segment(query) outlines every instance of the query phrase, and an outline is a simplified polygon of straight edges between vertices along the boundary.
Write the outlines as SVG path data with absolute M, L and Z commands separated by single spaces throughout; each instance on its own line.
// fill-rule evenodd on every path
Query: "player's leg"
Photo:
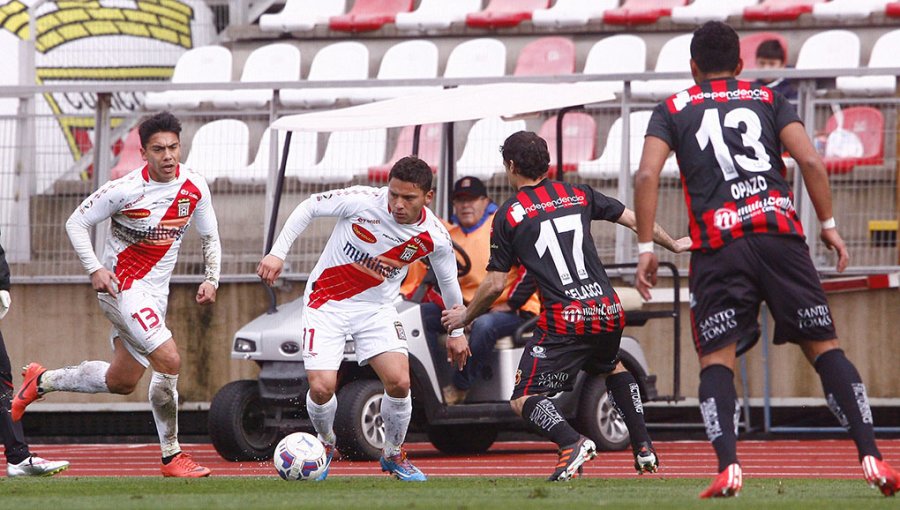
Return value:
M 700 357 L 701 372 L 698 395 L 700 403 L 700 408 L 708 439 L 714 448 L 718 461 L 718 475 L 707 489 L 701 494 L 701 498 L 728 496 L 736 495 L 742 488 L 742 475 L 737 453 L 737 441 L 738 415 L 737 394 L 734 382 L 734 368 L 737 343 L 733 343 L 721 349 Z
M 618 362 L 612 372 L 606 378 L 607 393 L 611 403 L 625 422 L 629 432 L 629 436 L 635 461 L 634 467 L 639 474 L 658 471 L 659 460 L 646 427 L 643 410 L 643 405 L 638 384 L 633 375 L 626 369 L 622 363 Z

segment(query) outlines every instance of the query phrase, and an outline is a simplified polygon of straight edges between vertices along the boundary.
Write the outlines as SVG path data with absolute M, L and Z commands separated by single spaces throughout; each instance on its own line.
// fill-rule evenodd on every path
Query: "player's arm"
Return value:
M 503 292 L 508 273 L 489 270 L 481 283 L 468 307 L 461 305 L 453 307 L 448 306 L 446 310 L 442 312 L 442 324 L 447 328 L 462 328 L 471 323 L 478 317 L 488 311 L 491 305 Z
M 115 274 L 103 266 L 96 255 L 91 240 L 90 228 L 111 217 L 118 209 L 121 204 L 121 194 L 117 192 L 116 182 L 112 180 L 86 199 L 82 203 L 70 216 L 66 223 L 66 230 L 72 244 L 85 270 L 90 276 L 93 289 L 99 292 L 104 292 L 116 296 L 119 282 Z
M 11 302 L 11 297 L 9 292 L 11 280 L 10 275 L 10 270 L 5 255 L 5 251 L 0 244 L 0 319 L 2 319 L 8 312 Z
M 201 246 L 205 265 L 204 280 L 200 285 L 195 298 L 197 303 L 204 304 L 215 302 L 221 269 L 222 252 L 217 220 L 208 187 L 205 187 L 203 194 L 194 215 L 201 238 Z
M 829 249 L 835 250 L 838 255 L 837 269 L 839 273 L 844 271 L 849 263 L 849 255 L 844 242 L 838 232 L 833 219 L 832 198 L 827 173 L 824 163 L 812 144 L 801 122 L 793 122 L 786 125 L 779 134 L 782 143 L 799 166 L 806 186 L 819 220 L 822 224 L 821 239 Z
M 691 239 L 687 236 L 674 240 L 667 231 L 664 230 L 658 223 L 654 222 L 652 231 L 653 237 L 653 242 L 675 253 L 681 253 L 688 250 L 691 245 Z M 637 232 L 636 213 L 630 209 L 625 208 L 617 223 Z
M 505 292 L 507 292 L 507 300 L 505 304 L 509 311 L 515 312 L 525 305 L 531 297 L 537 290 L 537 284 L 535 278 L 524 266 L 520 265 L 515 270 L 516 278 Z M 491 311 L 496 311 L 498 307 L 494 307 Z
M 657 284 L 658 261 L 651 247 L 646 245 L 654 239 L 655 217 L 658 199 L 659 175 L 671 150 L 667 142 L 657 137 L 649 135 L 645 137 L 641 160 L 635 178 L 635 188 L 634 192 L 636 223 L 639 257 L 635 286 L 644 299 L 650 299 L 650 289 Z
M 435 251 L 428 256 L 432 265 L 441 293 L 442 298 L 447 308 L 463 306 L 463 299 L 457 276 L 456 258 L 451 245 L 449 234 L 445 232 L 446 244 L 441 244 L 437 246 Z M 467 359 L 471 354 L 466 336 L 463 328 L 459 327 L 448 328 L 447 349 L 447 361 L 460 370 L 464 369 Z

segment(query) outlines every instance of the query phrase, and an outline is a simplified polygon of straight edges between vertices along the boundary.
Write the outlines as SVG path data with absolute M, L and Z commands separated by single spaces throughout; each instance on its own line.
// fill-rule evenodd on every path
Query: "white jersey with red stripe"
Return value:
M 392 216 L 388 202 L 388 188 L 354 187 L 316 194 L 299 204 L 288 219 L 270 253 L 284 261 L 292 244 L 314 217 L 335 217 L 339 218 L 320 258 L 310 275 L 304 298 L 305 306 L 326 311 L 351 311 L 371 309 L 373 304 L 383 305 L 395 301 L 410 262 L 428 256 L 434 269 L 446 305 L 463 304 L 457 277 L 456 259 L 448 231 L 428 207 L 423 207 L 419 220 L 411 224 L 400 224 Z
M 152 180 L 146 165 L 116 180 L 108 182 L 82 202 L 66 222 L 67 232 L 86 271 L 90 274 L 103 267 L 115 273 L 119 281 L 119 290 L 126 290 L 138 283 L 152 292 L 166 294 L 183 236 L 192 222 L 196 224 L 202 240 L 206 270 L 205 279 L 214 285 L 218 284 L 221 255 L 217 223 L 208 185 L 200 174 L 180 165 L 173 180 L 163 183 Z M 111 218 L 110 232 L 100 261 L 95 254 L 90 241 L 89 228 Z

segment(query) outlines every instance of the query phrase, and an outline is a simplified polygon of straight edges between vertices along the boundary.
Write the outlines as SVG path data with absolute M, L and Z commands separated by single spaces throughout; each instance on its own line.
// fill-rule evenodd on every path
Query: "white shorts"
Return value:
M 133 288 L 119 292 L 115 298 L 105 293 L 98 293 L 98 299 L 102 310 L 113 326 L 110 336 L 110 341 L 115 350 L 114 338 L 119 337 L 130 354 L 145 367 L 149 366 L 148 355 L 173 336 L 166 325 L 165 318 L 168 296 L 151 293 L 141 288 Z
M 338 370 L 343 359 L 346 340 L 350 337 L 355 341 L 357 361 L 360 366 L 366 365 L 369 359 L 384 352 L 397 352 L 408 353 L 408 345 L 406 335 L 396 309 L 390 304 L 370 310 L 358 312 L 324 312 L 318 309 L 304 308 L 301 321 L 304 367 L 309 370 Z

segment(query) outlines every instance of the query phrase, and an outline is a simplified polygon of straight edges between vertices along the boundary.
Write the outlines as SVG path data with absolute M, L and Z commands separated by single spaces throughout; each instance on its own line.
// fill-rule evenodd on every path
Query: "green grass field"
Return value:
M 101 509 L 129 510 L 134 509 L 250 509 L 313 508 L 346 510 L 351 508 L 384 509 L 524 509 L 563 510 L 572 508 L 649 509 L 657 510 L 683 508 L 808 509 L 898 508 L 898 501 L 869 488 L 860 480 L 747 479 L 741 497 L 726 500 L 702 501 L 696 497 L 709 480 L 652 478 L 623 480 L 583 479 L 567 483 L 553 483 L 531 478 L 514 479 L 510 478 L 483 479 L 441 478 L 422 483 L 403 483 L 387 478 L 334 478 L 322 483 L 308 482 L 286 482 L 276 478 L 237 478 L 217 477 L 199 480 L 180 480 L 157 478 L 98 478 L 63 477 L 50 479 L 0 479 L 0 509 L 52 509 L 56 510 Z

